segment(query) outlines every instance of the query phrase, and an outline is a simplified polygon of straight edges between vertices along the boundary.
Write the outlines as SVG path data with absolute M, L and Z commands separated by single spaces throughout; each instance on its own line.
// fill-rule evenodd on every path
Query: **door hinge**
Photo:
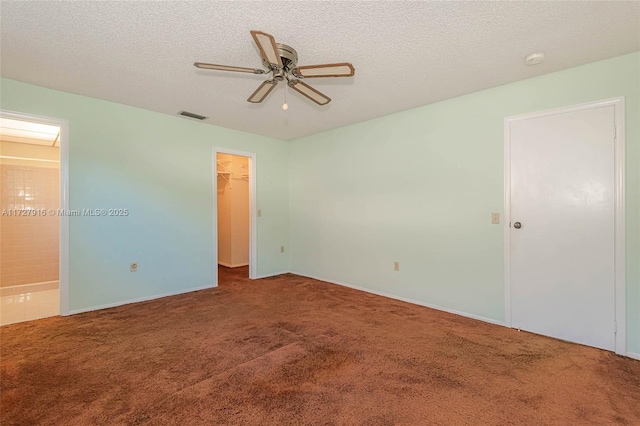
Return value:
M 617 126 L 614 126 L 614 140 L 618 139 L 617 138 Z

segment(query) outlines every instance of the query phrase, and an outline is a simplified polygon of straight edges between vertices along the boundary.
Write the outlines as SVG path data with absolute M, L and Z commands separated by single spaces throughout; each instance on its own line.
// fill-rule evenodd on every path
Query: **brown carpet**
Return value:
M 489 324 L 293 275 L 249 282 L 246 268 L 232 271 L 222 268 L 219 288 L 63 318 L 59 317 L 1 327 L 1 425 L 176 424 L 298 425 L 561 424 L 640 424 L 640 362 L 602 351 Z

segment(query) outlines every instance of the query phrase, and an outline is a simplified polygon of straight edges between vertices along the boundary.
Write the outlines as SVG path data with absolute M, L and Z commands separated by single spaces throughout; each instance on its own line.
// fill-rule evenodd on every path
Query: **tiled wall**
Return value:
M 4 287 L 9 286 L 58 280 L 59 224 L 57 215 L 35 216 L 18 216 L 2 214 L 0 224 L 0 286 Z M 0 168 L 1 188 L 0 209 L 5 213 L 15 210 L 59 209 L 59 169 L 29 166 L 21 166 L 1 164 Z

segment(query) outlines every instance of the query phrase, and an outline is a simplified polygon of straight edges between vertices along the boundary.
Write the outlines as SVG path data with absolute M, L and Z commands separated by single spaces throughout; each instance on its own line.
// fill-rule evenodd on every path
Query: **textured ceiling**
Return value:
M 518 80 L 632 52 L 640 49 L 640 2 L 310 2 L 239 1 L 229 2 L 81 1 L 77 2 L 1 1 L 1 73 L 3 77 L 170 114 L 185 110 L 211 117 L 207 123 L 288 140 Z M 300 65 L 349 61 L 356 67 L 356 77 L 341 79 L 313 79 L 307 81 L 334 100 L 323 108 L 288 90 L 289 111 L 282 111 L 284 84 L 280 84 L 263 104 L 255 105 L 245 102 L 266 76 L 199 70 L 191 65 L 196 61 L 251 67 L 262 65 L 249 32 L 252 28 L 273 34 L 278 42 L 292 45 L 298 52 Z M 547 61 L 535 67 L 524 66 L 524 56 L 535 51 L 546 51 Z

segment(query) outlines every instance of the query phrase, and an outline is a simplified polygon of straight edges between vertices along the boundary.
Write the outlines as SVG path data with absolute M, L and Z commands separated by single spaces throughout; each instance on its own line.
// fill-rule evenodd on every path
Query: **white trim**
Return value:
M 60 166 L 59 170 L 60 174 L 60 209 L 69 210 L 69 124 L 68 120 L 64 119 L 35 115 L 31 114 L 5 110 L 0 110 L 0 116 L 6 117 L 18 120 L 24 120 L 33 121 L 44 124 L 56 125 L 60 127 L 59 143 L 60 149 Z M 62 214 L 59 218 L 59 269 L 60 315 L 64 316 L 70 315 L 69 308 L 69 217 Z
M 635 360 L 640 360 L 640 353 L 626 352 L 626 356 L 630 358 L 637 359 Z
M 218 287 L 216 284 L 212 285 L 198 287 L 172 292 L 149 296 L 133 299 L 102 305 L 74 310 L 69 312 L 69 315 L 73 315 L 77 314 L 105 309 L 112 308 L 124 305 L 148 301 L 166 297 L 175 296 L 182 294 L 198 291 L 214 288 Z
M 505 326 L 504 322 L 485 317 L 439 306 L 412 299 L 399 296 L 354 285 L 338 281 L 331 280 L 306 274 L 298 272 L 291 271 L 292 274 L 346 287 L 372 294 L 421 306 L 473 319 L 489 323 L 496 325 Z
M 0 159 L 8 159 L 24 161 L 48 162 L 51 163 L 60 163 L 60 161 L 58 160 L 41 159 L 35 158 L 24 157 L 12 156 L 0 155 Z
M 261 275 L 259 276 L 257 276 L 253 279 L 260 279 L 272 277 L 285 274 L 292 273 L 289 271 L 281 271 L 283 272 L 279 272 Z M 299 273 L 298 275 L 300 275 Z
M 625 178 L 625 167 L 626 157 L 625 150 L 626 142 L 625 101 L 624 96 L 611 101 L 614 107 L 616 132 L 614 144 L 614 171 L 615 175 L 614 180 L 615 193 L 614 197 L 615 227 L 615 246 L 614 250 L 615 264 L 615 279 L 614 277 L 616 335 L 615 352 L 622 355 L 626 353 L 626 225 L 625 221 L 626 211 Z
M 28 287 L 33 286 L 46 285 L 50 284 L 55 283 L 59 285 L 59 281 L 58 280 L 54 280 L 52 281 L 38 282 L 34 283 L 30 283 L 15 285 L 0 287 L 0 290 L 7 289 L 12 288 L 10 289 L 15 289 Z
M 511 122 L 543 117 L 551 115 L 555 115 L 569 112 L 573 112 L 588 109 L 609 106 L 615 106 L 620 104 L 624 105 L 624 96 L 613 98 L 603 100 L 583 103 L 569 106 L 550 109 L 531 113 L 527 113 L 519 115 L 506 117 L 505 120 Z
M 218 224 L 217 217 L 217 154 L 219 153 L 247 157 L 249 158 L 249 209 L 250 213 L 249 224 L 249 232 L 250 236 L 249 247 L 249 279 L 256 279 L 257 273 L 257 203 L 256 199 L 257 195 L 256 185 L 257 175 L 256 153 L 240 151 L 214 146 L 212 158 L 213 202 L 213 233 L 214 255 L 214 282 L 217 286 L 218 280 L 218 273 L 217 269 L 218 261 L 218 233 L 217 228 Z
M 59 281 L 55 280 L 57 281 L 52 281 L 33 283 L 17 285 L 0 287 L 0 297 L 29 293 L 34 293 L 43 291 L 54 290 L 58 290 L 59 294 Z
M 234 268 L 247 266 L 250 264 L 248 263 L 234 264 L 234 265 L 224 262 L 218 261 L 218 264 L 225 267 L 230 268 Z
M 504 285 L 504 297 L 505 309 L 504 313 L 505 325 L 512 328 L 511 311 L 511 303 L 510 260 L 511 247 L 510 240 L 511 210 L 511 182 L 510 178 L 511 174 L 510 148 L 511 144 L 510 123 L 507 118 L 504 121 L 504 208 L 503 216 L 504 242 L 504 259 L 503 263 L 504 273 L 503 277 Z
M 504 118 L 504 265 L 505 323 L 508 327 L 512 327 L 511 318 L 510 243 L 511 202 L 510 195 L 510 145 L 511 141 L 510 124 L 516 121 L 600 107 L 613 106 L 616 131 L 614 146 L 614 187 L 615 245 L 614 249 L 615 265 L 614 289 L 615 299 L 615 318 L 617 330 L 615 340 L 615 354 L 626 355 L 626 288 L 625 265 L 626 260 L 625 235 L 625 110 L 625 97 L 619 97 L 538 112 Z

